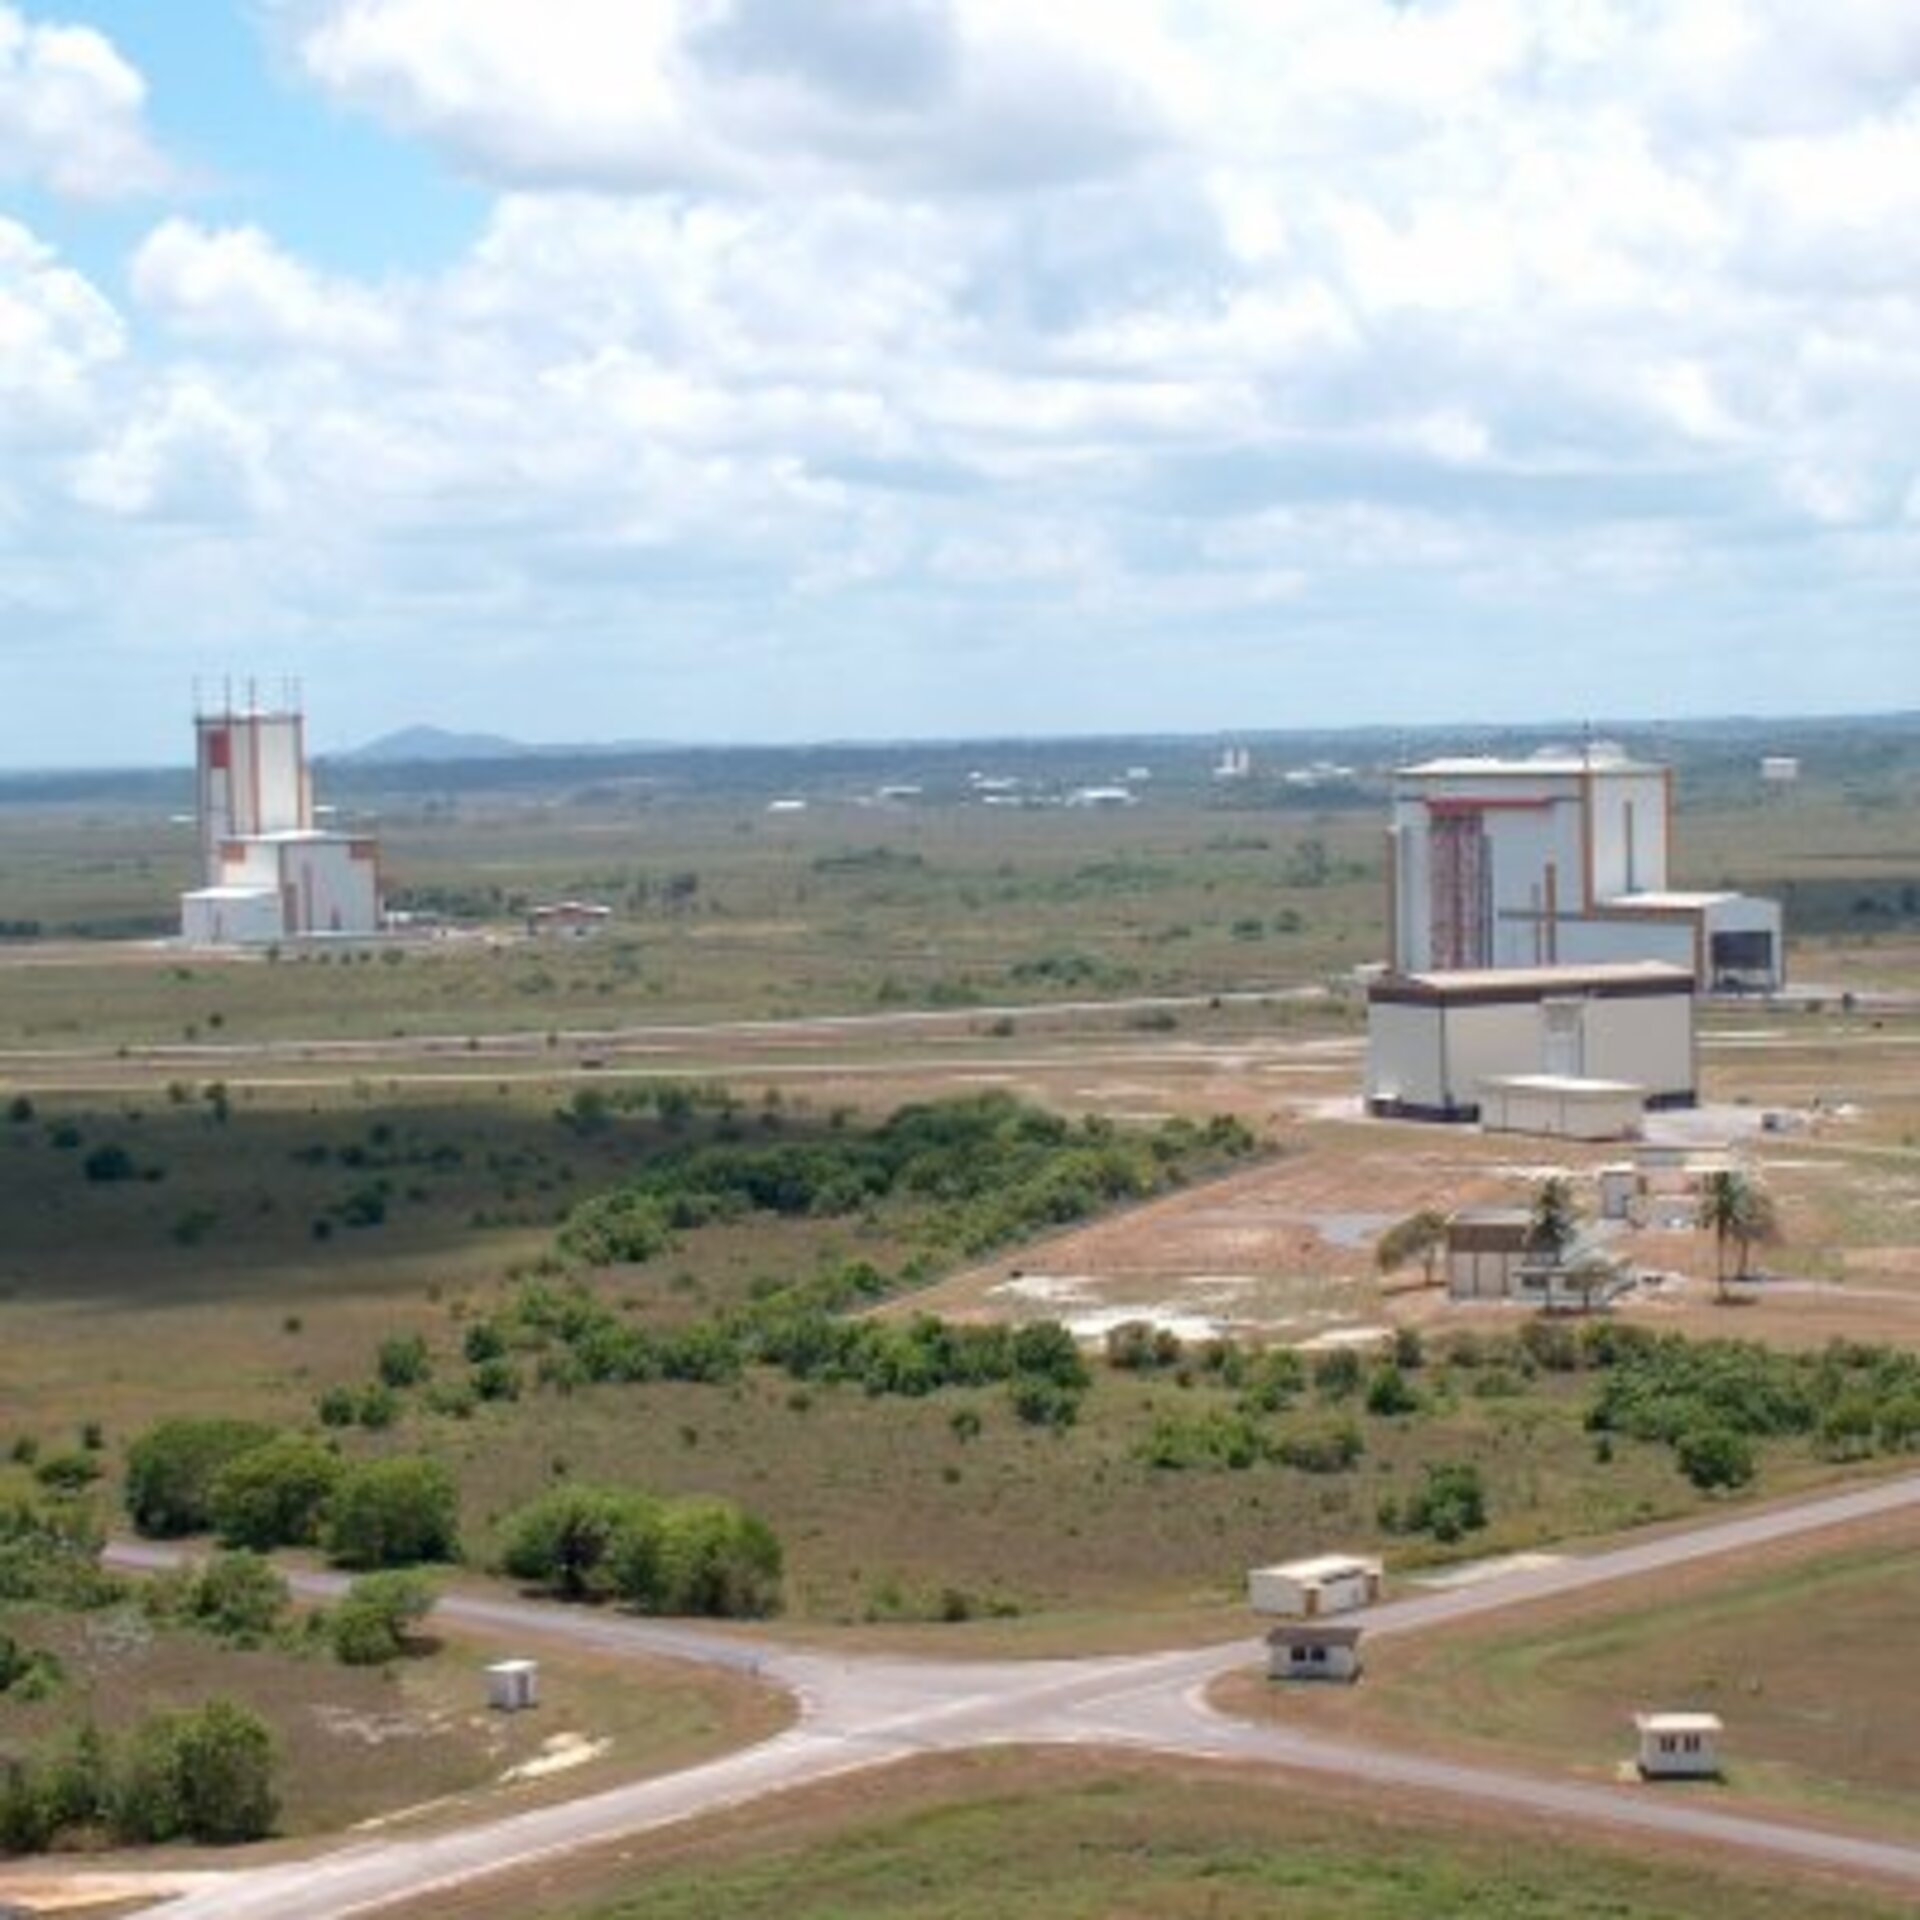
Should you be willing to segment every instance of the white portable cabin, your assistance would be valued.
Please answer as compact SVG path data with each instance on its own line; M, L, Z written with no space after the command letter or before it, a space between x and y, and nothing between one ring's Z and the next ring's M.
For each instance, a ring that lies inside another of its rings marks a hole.
M490 1664L486 1669L488 1704L495 1711L512 1712L530 1709L538 1704L538 1663L529 1659L509 1659Z
M1358 1624L1314 1621L1289 1621L1272 1629L1267 1636L1269 1678L1276 1680L1318 1680L1350 1683L1358 1678L1361 1670L1359 1647L1362 1631Z
M1716 1776L1720 1773L1719 1743L1724 1723L1710 1712L1636 1712L1634 1721L1638 1736L1638 1768L1646 1778L1695 1778Z
M1382 1563L1377 1559L1338 1554L1328 1554L1251 1570L1248 1575L1248 1603L1255 1613L1310 1619L1363 1607L1379 1597L1382 1584Z

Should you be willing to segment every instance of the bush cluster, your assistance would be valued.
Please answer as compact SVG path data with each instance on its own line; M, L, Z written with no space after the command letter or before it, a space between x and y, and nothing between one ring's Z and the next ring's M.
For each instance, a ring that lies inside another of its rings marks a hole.
M757 1618L778 1609L783 1558L780 1542L764 1522L720 1499L662 1500L635 1490L570 1484L550 1490L510 1515L503 1529L502 1566L507 1573L568 1600L616 1599L645 1613Z
M126 1508L138 1532L166 1538L210 1529L229 1545L259 1550L318 1543L339 1565L375 1568L458 1558L458 1502L455 1482L445 1465L423 1456L399 1455L362 1463L345 1462L316 1440L255 1423L223 1419L177 1418L161 1422L138 1438L130 1449L126 1482Z
M1178 1118L1149 1133L1124 1133L1097 1116L1074 1122L998 1093L906 1106L869 1132L837 1131L803 1141L764 1144L715 1140L664 1150L629 1181L574 1208L560 1232L562 1250L591 1266L644 1262L669 1249L679 1233L757 1212L831 1219L897 1199L914 1209L930 1249L967 1256L1080 1219L1110 1204L1158 1192L1203 1163L1250 1153L1254 1139L1237 1120L1220 1116L1202 1127Z
M103 1834L119 1844L144 1845L184 1839L215 1846L257 1840L271 1832L279 1810L274 1784L275 1756L271 1732L256 1715L229 1700L215 1698L188 1710L150 1713L121 1741L111 1744L91 1725L60 1749L7 1763L0 1770L0 1852L19 1854L43 1851L77 1833Z

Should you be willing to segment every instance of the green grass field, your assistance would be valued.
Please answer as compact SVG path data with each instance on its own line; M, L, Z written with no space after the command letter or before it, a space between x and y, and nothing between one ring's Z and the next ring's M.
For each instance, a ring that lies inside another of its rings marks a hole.
M1382 1920L1465 1914L1504 1920L1661 1920L1881 1920L1907 1908L1866 1888L1822 1887L1753 1869L1721 1871L1673 1853L1501 1830L1418 1806L1385 1807L1298 1781L1068 1756L1011 1753L897 1769L847 1790L802 1795L690 1838L643 1843L644 1866L591 1858L530 1884L463 1890L458 1906L428 1907L431 1920L455 1913L470 1920L883 1920Z

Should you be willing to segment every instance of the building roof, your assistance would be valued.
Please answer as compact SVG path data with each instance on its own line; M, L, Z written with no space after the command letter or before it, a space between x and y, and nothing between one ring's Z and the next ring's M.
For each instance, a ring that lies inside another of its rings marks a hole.
M1329 1553L1255 1569L1251 1573L1271 1575L1302 1581L1322 1580L1357 1573L1377 1575L1382 1571L1380 1559L1349 1554Z
M1268 1645L1314 1645L1348 1647L1357 1645L1364 1630L1360 1623L1346 1621L1290 1620L1270 1629L1266 1636Z
M1545 751L1533 756L1514 758L1468 755L1439 757L1395 770L1397 778L1487 778L1502 779L1589 774L1658 774L1664 770L1660 766L1631 760L1616 748L1596 747L1590 751Z
M1739 894L1729 891L1702 891L1665 890L1632 892L1610 896L1606 904L1610 907L1672 912L1697 911L1742 898Z
M1369 1000L1397 1003L1434 1003L1544 1000L1555 996L1630 997L1649 994L1692 993L1695 981L1690 969L1655 960L1570 966L1444 970L1385 974L1369 984Z
M1722 1721L1716 1714L1694 1711L1652 1711L1634 1713L1635 1726L1642 1731L1661 1733L1718 1733L1724 1730Z

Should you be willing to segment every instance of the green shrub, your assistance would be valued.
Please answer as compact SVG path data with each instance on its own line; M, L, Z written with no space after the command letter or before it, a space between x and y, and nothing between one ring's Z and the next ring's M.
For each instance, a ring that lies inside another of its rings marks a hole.
M164 1420L137 1439L129 1450L125 1489L126 1508L137 1531L152 1537L175 1537L204 1530L211 1524L211 1492L218 1475L230 1462L275 1437L275 1430L258 1422L218 1417Z
M1755 1460L1751 1443L1741 1434L1725 1426L1703 1426L1680 1433L1675 1443L1676 1461L1692 1485L1704 1491L1736 1488L1746 1484L1755 1476Z
M287 1582L267 1559L256 1553L244 1550L217 1554L194 1570L188 1592L188 1612L193 1621L219 1636L244 1644L255 1644L271 1637L285 1621L290 1599Z
M350 1666L383 1665L404 1653L411 1629L428 1616L437 1600L433 1585L424 1575L410 1569L370 1573L354 1581L327 1621L327 1636L337 1659Z
M327 1554L339 1564L357 1568L379 1568L455 1559L458 1555L458 1496L452 1476L440 1462L422 1457L401 1455L345 1468L334 1491L322 1531Z
M213 1477L207 1503L211 1525L226 1545L260 1550L312 1544L318 1536L322 1514L343 1470L339 1458L325 1446L300 1434L281 1434L229 1460Z
M118 1772L111 1805L112 1824L119 1839L136 1844L155 1844L183 1838L206 1844L234 1844L262 1838L271 1831L279 1809L273 1784L274 1752L270 1731L259 1718L231 1701L216 1698L195 1709L151 1715L136 1729Z
M1357 1463L1365 1449L1359 1427L1350 1418L1302 1424L1282 1433L1274 1444L1274 1454L1282 1463L1302 1471L1321 1474L1345 1471Z
M1484 1487L1478 1467L1468 1462L1429 1463L1423 1470L1423 1483L1404 1509L1404 1523L1410 1531L1427 1532L1443 1543L1455 1542L1468 1532L1483 1529L1487 1522Z
M376 1372L381 1383L391 1389L402 1389L422 1384L431 1374L431 1361L426 1342L418 1333L391 1337L382 1342L378 1354Z
M658 1503L637 1492L571 1484L555 1488L515 1511L506 1524L501 1561L505 1572L568 1601L607 1597L617 1589L614 1568L617 1547L624 1533L658 1530ZM651 1574L637 1582L643 1589L651 1583Z

